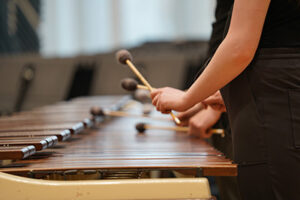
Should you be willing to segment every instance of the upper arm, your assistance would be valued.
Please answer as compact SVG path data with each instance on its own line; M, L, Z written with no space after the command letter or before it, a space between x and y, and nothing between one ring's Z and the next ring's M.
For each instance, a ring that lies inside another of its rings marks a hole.
M229 29L225 40L229 40L234 43L238 43L239 50L247 50L250 55L254 55L258 46L262 31L265 19L269 6L271 0L235 0Z

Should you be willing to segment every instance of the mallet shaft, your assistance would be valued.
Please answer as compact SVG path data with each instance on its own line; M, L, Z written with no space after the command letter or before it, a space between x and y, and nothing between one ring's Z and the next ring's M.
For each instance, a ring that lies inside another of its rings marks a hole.
M128 58L126 61L127 64L130 68L141 81L149 90L151 93L153 90L152 86L148 83L148 82L141 74L136 68L133 64ZM181 123L179 119L175 116L173 112L171 110L170 114L173 119L174 120L176 124L180 124Z
M184 132L188 132L189 128L190 127L183 127L177 126L171 127L159 126L145 125L145 129L153 129L164 130L179 131ZM208 130L214 134L218 134L222 136L223 138L225 135L224 129L210 129L211 130Z
M136 68L131 61L127 59L126 62L127 64L134 73L141 81L149 90L150 91L154 90L153 89L146 79L144 78Z
M152 119L159 120L171 121L172 120L168 118L158 117L145 115L141 115L133 113L128 113L120 111L104 111L104 114L108 116L117 117L129 117L144 118L148 118Z
M137 88L140 89L148 90L150 89L146 86L142 85L137 85Z

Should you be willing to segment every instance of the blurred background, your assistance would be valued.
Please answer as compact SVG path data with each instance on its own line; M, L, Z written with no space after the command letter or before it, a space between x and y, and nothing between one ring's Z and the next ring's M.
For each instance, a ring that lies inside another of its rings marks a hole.
M214 20L215 1L211 0L150 0L146 1L136 0L0 0L0 114L5 115L17 111L26 110L79 96L96 95L111 95L128 93L120 87L121 79L134 76L129 69L118 64L114 57L114 53L121 48L128 48L133 55L134 62L141 72L154 87L170 86L182 89L187 88L192 82L194 77L206 56L207 44L211 31L211 25Z

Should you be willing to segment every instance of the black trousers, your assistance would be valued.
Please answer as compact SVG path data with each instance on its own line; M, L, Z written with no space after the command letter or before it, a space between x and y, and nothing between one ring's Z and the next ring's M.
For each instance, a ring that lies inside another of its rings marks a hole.
M220 118L218 122L214 125L214 128L221 128L225 130L225 137L221 137L218 135L212 135L211 139L210 140L213 146L220 151L228 158L233 159L232 150L232 138L227 113L223 113ZM220 199L223 200L241 200L238 189L237 177L233 177L219 176L220 177L215 177L216 182L218 187Z
M234 160L238 165L238 181L242 198L246 200L274 199L281 200L289 200L300 199L300 49L259 49L253 61L246 69L246 70L221 90L227 109L232 132Z

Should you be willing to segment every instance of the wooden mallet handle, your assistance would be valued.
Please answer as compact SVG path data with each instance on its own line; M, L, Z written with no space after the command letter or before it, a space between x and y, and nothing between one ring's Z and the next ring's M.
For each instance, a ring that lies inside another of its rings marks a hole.
M189 128L190 127L183 127L177 126L171 127L159 126L145 125L145 129L151 129L166 130L179 131L184 132L188 132ZM224 129L210 129L209 132L211 132L213 134L218 134L222 136L223 138L225 135Z
M149 90L151 93L153 90L152 86L148 83L148 82L136 68L133 64L128 58L126 61L126 63L129 67L140 80Z
M149 90L151 93L153 90L152 86L148 83L148 82L140 73L129 59L127 59L126 62L129 67L141 81ZM173 119L174 120L176 124L180 124L181 123L179 119L175 116L173 112L171 110L170 114Z
M96 117L103 116L122 117L130 117L141 118L145 118L157 120L162 121L162 120L167 121L171 121L171 119L167 118L153 116L143 115L133 113L129 113L120 111L116 111L106 110L100 107L95 106L90 109L90 113L94 116Z
M149 90L147 86L142 85L138 84L137 87L138 89Z

